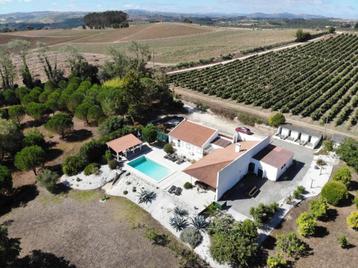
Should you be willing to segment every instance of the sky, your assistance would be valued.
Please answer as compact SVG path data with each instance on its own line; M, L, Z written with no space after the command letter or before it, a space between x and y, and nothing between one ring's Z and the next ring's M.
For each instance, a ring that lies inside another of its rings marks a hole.
M75 0L0 0L0 14L16 12L45 11L95 11L112 10L135 9L142 9L154 11L162 11L186 13L207 13L211 12L236 13L252 13L256 12L275 13L287 12L297 14L310 14L341 18L345 18L358 19L358 0L178 0L174 1L168 0Z

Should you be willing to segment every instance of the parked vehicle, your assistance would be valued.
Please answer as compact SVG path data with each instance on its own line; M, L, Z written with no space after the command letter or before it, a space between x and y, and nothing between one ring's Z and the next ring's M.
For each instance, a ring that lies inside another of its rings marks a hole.
M237 130L235 131L249 135L253 135L254 134L249 128L243 127L239 127L235 129Z

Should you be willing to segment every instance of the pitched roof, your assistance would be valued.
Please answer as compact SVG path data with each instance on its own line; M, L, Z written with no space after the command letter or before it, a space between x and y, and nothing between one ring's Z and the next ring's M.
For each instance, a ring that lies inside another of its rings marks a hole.
M126 135L111 141L106 143L108 147L109 147L117 153L125 152L125 151L138 145L142 144L142 141L140 140L132 134L127 134L129 135Z
M254 157L254 159L258 160L275 167L280 168L285 164L292 158L294 154L290 151L287 150L280 147L277 147L271 144L270 144L257 154Z
M189 143L199 147L201 147L213 136L216 131L217 130L195 123L184 119L181 123L176 126L169 134L169 136L171 136L177 139L182 140Z
M294 131L310 135L311 136L315 136L321 138L322 136L322 134L320 132L312 130L312 129L305 128L297 126L295 126L291 124L286 123L281 125L280 126L280 127L288 129L292 131Z
M244 141L237 143L241 145L240 146L240 151L237 151L236 148L237 144L232 144L225 148L216 149L207 155L184 170L185 173L212 187L212 188L216 188L217 184L217 176L218 172L230 163L255 146L260 142L257 141Z

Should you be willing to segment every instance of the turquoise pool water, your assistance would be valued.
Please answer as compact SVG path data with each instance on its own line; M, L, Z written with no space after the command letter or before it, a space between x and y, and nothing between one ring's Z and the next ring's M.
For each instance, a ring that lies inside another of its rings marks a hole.
M148 158L144 156L142 156L128 163L128 165L132 167L141 172L147 176L153 179L154 181L159 182L169 175L170 175L171 171L167 168Z

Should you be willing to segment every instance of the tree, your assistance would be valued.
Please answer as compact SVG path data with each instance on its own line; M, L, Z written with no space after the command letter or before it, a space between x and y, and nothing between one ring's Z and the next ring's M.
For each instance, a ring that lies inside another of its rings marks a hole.
M8 111L10 118L17 122L19 125L21 122L21 121L24 117L26 113L26 112L23 106L21 105L13 105L15 106L10 106L8 109Z
M43 148L45 147L46 142L42 133L36 129L32 129L25 134L24 141L24 145L27 146L37 145Z
M100 71L99 78L103 81L109 80L116 77L123 78L126 74L128 71L130 67L129 62L130 61L128 57L124 55L120 49L113 47L109 48L109 53L111 57L111 60L106 62L102 67Z
M348 139L347 139L341 144L337 150L337 154L339 155L341 159L347 163L347 165L353 167L358 173L358 141L350 138Z
M32 145L34 146L29 146L22 149L21 151L16 154L15 159L15 166L22 171L33 170L34 174L37 175L36 170L37 167L41 165L45 162L45 154L44 150L40 147L36 145Z
M14 122L10 120L0 119L0 160L3 160L6 155L12 156L17 150L21 148L22 145L23 135L18 125Z
M336 181L331 181L327 183L326 183L321 192L321 196L326 199L329 204L336 206L338 205L344 200L348 197L348 192L347 188L342 182Z
M324 140L323 143L323 147L326 152L332 152L334 148L333 147L333 141L331 140Z
M88 125L88 111L91 107L91 104L86 102L84 102L78 106L77 107L75 111L75 116L80 119L85 121Z
M254 207L250 208L250 214L254 219L256 223L258 226L262 226L262 225L270 220L277 210L278 209L278 205L277 203L273 203L267 206L261 203L260 203L257 208Z
M86 165L92 163L101 163L102 160L107 148L106 147L104 143L94 140L91 141L87 143L86 143L80 148L79 155L82 158Z
M157 138L157 134L158 130L153 124L148 124L147 126L142 129L142 137L144 141L151 143L155 142Z
M69 115L65 113L57 113L49 119L45 126L45 127L51 131L55 132L61 135L62 140L63 139L68 131L69 131L73 128L73 124L72 117Z
M350 170L347 166L343 166L336 170L333 176L333 180L341 182L347 186L345 187L348 187L351 181L352 177L352 175Z
M128 18L128 14L122 11L107 11L103 12L97 12L89 13L84 17L84 21L85 25L91 28L102 29L100 28L111 27L115 28L123 27L127 27L129 26L127 22Z
M65 159L62 165L62 167L63 173L69 176L72 176L77 174L81 172L84 168L86 164L82 158L80 156L76 155L74 156L70 156Z
M297 259L300 257L305 255L307 251L307 247L303 241L299 239L297 235L292 232L288 232L290 233L281 234L276 237L276 246L277 248L280 252L285 254L290 257Z
M14 82L16 75L16 68L12 61L11 53L10 53L9 49L5 47L6 48L0 48L0 77L2 81L2 88L7 89L12 89L14 86Z
M98 124L101 118L105 117L104 116L103 112L100 106L96 105L93 105L89 108L88 112L87 117L89 124Z
M21 73L24 85L29 88L33 88L34 84L34 83L29 67L27 63L27 59L26 58L31 47L31 42L25 40L17 39L19 40L14 40L10 42L9 42L8 46L13 53L15 53L20 56L21 60L22 60Z
M328 28L328 33L333 34L337 31L336 30L335 27L331 26Z
M27 104L25 108L26 109L26 113L34 119L37 120L41 120L43 117L48 111L48 110L45 104L33 102L32 102L28 104Z
M8 237L8 232L7 228L3 225L0 225L0 267L15 267L14 263L19 255L21 250L20 246L20 242L19 239L15 239L11 238Z
M316 228L317 223L315 217L311 213L307 212L304 212L300 214L296 221L296 223L298 226L298 232L303 236L310 236L315 234Z
M66 106L67 104L67 109L72 113L74 113L76 109L82 102L84 98L84 95L82 93L78 92L74 92L74 93L70 95L69 99L67 101Z
M0 165L0 194L5 194L9 192L12 188L13 184L12 183L12 178L11 173L9 170L6 166Z
M39 48L39 52L38 56L40 61L43 65L44 71L49 81L55 85L58 85L60 81L64 79L64 72L58 68L56 56L56 54L53 60L51 62L49 55L49 51L48 47L44 44L42 43L38 44Z
M151 54L150 49L148 45L141 44L135 41L133 41L130 46L129 49L129 53L133 54L134 56L135 57L130 60L130 65L133 67L131 68L135 70L139 73L145 73L146 71L146 66L147 62L151 60Z
M55 192L57 185L57 181L59 177L59 175L55 172L52 171L48 169L44 169L41 173L41 174L37 176L37 181L50 192L53 193Z
M303 32L302 28L301 30L300 28L298 31L297 29L296 36L296 41L299 42L305 42L312 38L310 33L308 32Z
M358 229L358 211L354 211L352 212L351 212L349 216L348 216L346 220L349 227L356 230Z
M122 128L124 125L125 121L123 117L119 116L111 116L107 118L100 124L99 129L100 133L103 135L107 135Z
M327 216L328 208L328 204L326 200L324 198L320 197L320 198L313 200L310 203L310 212L314 217L318 219L323 218Z
M268 120L269 125L274 127L278 127L279 125L284 124L286 120L285 119L284 115L281 113L275 113L275 114L270 116Z
M61 104L60 102L59 104L59 100L61 96L60 90L59 92L58 90L49 94L49 95L45 104L52 112L55 112L61 108L63 108Z
M212 234L211 238L211 242L210 251L213 258L221 264L228 263L235 267L250 267L256 261L256 257L258 253L257 236L258 238L257 228L254 222L246 220L242 222L236 222L230 225L227 229L218 231Z

